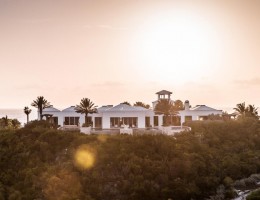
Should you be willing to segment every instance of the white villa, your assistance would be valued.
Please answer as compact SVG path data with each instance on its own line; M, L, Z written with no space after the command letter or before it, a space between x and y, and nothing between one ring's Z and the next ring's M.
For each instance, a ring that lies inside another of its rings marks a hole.
M123 125L127 125L131 128L144 128L148 127L161 126L162 124L163 115L155 115L153 110L141 107L135 106L130 106L122 103L115 106L109 105L101 107L97 109L97 113L89 114L88 117L93 123L93 128L100 128L104 129L119 128ZM76 113L74 109L75 105L70 107L65 109L61 111L53 107L47 108L43 110L43 116L51 116L54 123L61 126L73 125L77 125L85 123L85 114Z
M163 114L155 114L154 109L159 99L167 99L171 100L170 96L172 93L163 89L162 91L156 93L158 96L158 100L153 102L153 109L147 109L142 107L136 106L131 106L122 103L115 106L109 105L103 106L98 108L96 113L87 115L90 121L94 122L92 128L109 129L116 129L121 127L122 125L127 126L130 128L138 128L159 127L163 125ZM53 123L62 127L71 126L75 126L82 125L85 121L85 115L75 112L75 106L69 107L63 110L59 110L51 106L51 107L44 109L42 114L47 118L50 117ZM203 120L207 118L210 114L218 115L222 115L222 111L214 109L204 105L200 105L190 108L189 101L185 101L185 109L180 111L177 116L178 117L181 125L185 122L189 120Z
M195 107L191 108L188 100L186 100L184 104L185 109L178 112L180 113L178 115L181 119L181 124L187 121L192 120L192 121L197 120L205 120L207 119L209 115L222 115L222 110L218 110L207 106L205 105L196 105Z

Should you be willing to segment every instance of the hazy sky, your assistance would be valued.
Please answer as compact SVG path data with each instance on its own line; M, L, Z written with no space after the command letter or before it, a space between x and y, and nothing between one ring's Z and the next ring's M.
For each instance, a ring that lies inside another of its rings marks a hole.
M29 105L38 96L42 95L56 107L65 108L79 103L81 98L88 97L99 106L109 104L117 104L126 100L132 103L136 101L142 101L149 104L157 98L155 93L160 90L165 89L173 92L173 99L190 100L191 105L202 104L219 107L228 106L233 106L243 101L260 107L260 1L256 0L213 0L209 1L159 0L0 0L0 108L22 108Z

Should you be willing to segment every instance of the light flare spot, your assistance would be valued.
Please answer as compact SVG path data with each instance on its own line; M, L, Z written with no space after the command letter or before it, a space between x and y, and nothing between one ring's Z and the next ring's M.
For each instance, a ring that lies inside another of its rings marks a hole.
M95 151L91 148L88 146L84 145L84 146L79 147L76 152L74 157L76 166L83 169L89 169L93 167L95 163Z
M107 140L108 136L106 135L98 135L97 139L99 139L97 140L103 143L105 143Z

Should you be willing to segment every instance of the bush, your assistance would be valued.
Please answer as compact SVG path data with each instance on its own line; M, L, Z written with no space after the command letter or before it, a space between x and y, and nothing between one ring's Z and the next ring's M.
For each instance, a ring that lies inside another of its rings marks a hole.
M46 128L51 128L54 126L48 122L44 120L39 120L41 121L35 120L33 121L31 121L24 126L24 129L30 129L32 130L34 128L39 128L37 127Z
M95 200L108 200L112 199L129 200L142 200L173 199L183 200L192 199L204 199L211 196L211 199L224 199L233 196L232 181L253 175L249 178L235 181L234 185L242 187L255 182L260 178L258 174L260 170L260 163L258 158L260 154L259 126L255 123L238 121L197 123L191 133L183 133L174 137L161 134L143 134L139 131L133 135L108 134L104 135L86 135L73 132L64 132L53 129L47 121L34 121L19 130L0 135L0 180L3 188L0 187L0 195L12 199L19 199L22 193L22 199L46 199L44 195L53 194L57 191L61 191L65 194L67 199L82 199L87 196ZM89 157L88 147L78 159L84 161L94 158L94 167L83 170L76 165L75 154L79 148L86 145L96 153ZM76 191L71 192L67 189L74 185L76 180L80 183ZM49 180L52 184L48 186ZM222 186L215 190L221 184Z
M260 200L260 189L258 190L253 192L248 196L247 196L246 200Z

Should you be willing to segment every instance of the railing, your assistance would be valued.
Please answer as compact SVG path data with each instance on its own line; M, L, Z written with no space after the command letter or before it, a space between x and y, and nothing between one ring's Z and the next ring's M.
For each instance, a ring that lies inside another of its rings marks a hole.
M62 128L62 130L78 130L81 128L77 125L63 125Z
M169 126L165 127L161 126L157 128L162 131L163 134L172 135L176 135L174 134L179 133L185 131L190 131L191 129L190 127L184 126Z

